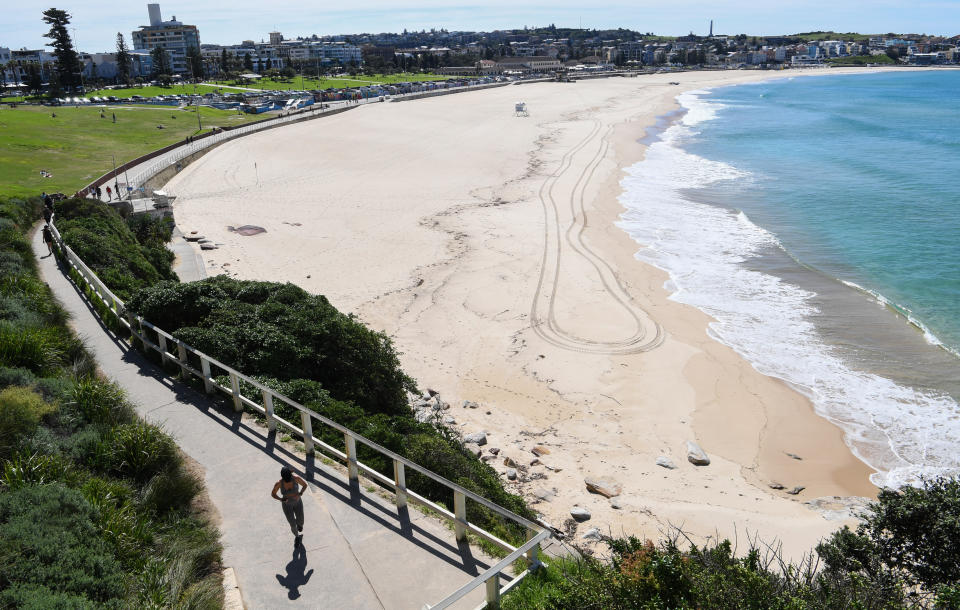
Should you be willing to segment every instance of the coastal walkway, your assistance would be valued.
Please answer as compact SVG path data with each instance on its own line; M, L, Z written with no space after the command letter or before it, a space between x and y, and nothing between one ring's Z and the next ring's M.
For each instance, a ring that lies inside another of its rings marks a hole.
M101 372L121 385L144 419L162 426L201 468L209 498L219 513L224 565L233 570L246 608L348 608L419 609L442 600L496 563L463 542L456 542L453 530L413 509L397 508L392 501L363 489L363 482L351 484L345 475L313 458L289 450L270 432L206 395L171 379L101 323L87 297L71 282L55 256L48 256L38 230L32 241L41 276L71 316L71 324L98 362ZM304 546L297 550L279 504L269 496L282 465L289 465L310 484L304 496ZM472 609L485 601L482 585L452 607Z

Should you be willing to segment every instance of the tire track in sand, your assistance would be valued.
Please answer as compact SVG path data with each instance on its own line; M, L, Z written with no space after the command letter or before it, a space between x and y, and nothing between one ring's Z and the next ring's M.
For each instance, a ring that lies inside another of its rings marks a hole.
M530 313L531 327L538 336L550 344L570 351L609 355L624 355L648 351L662 344L664 337L662 327L649 316L632 298L611 266L594 252L584 241L583 235L588 223L585 205L585 191L609 148L610 126L601 137L602 123L595 118L589 134L564 154L558 168L542 182L538 194L544 213L544 245L541 267ZM557 320L556 313L560 280L564 271L562 261L565 256L578 256L585 260L596 275L608 297L621 307L632 321L632 334L620 340L604 341L581 337L565 330ZM554 189L560 179L571 170L574 158L591 144L596 144L596 150L588 163L583 165L568 196L570 218L565 228L560 216L560 205L555 198Z

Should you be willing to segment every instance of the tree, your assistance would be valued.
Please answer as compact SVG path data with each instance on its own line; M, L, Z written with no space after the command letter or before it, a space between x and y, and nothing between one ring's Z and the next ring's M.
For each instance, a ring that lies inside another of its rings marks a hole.
M116 39L116 47L115 60L117 67L117 82L120 84L128 85L130 81L131 65L131 59L123 34L118 32Z
M35 95L39 95L42 89L43 80L40 68L36 62L29 62L27 65L27 75L26 82L28 90Z
M244 56L243 63L244 67L248 72L252 72L254 68L253 67L253 62L250 53L246 53Z
M203 62L201 54L198 48L191 46L186 51L187 64L191 71L193 78L201 78L203 75Z
M886 49L886 55L895 61L899 61L900 54L899 50L894 46L888 46Z
M153 75L155 78L161 75L169 75L171 72L169 58L165 50L160 47L156 47L150 51L153 63Z
M220 72L230 72L230 65L229 56L226 49L222 49L221 55Z
M81 67L77 53L67 30L71 17L65 10L51 8L43 12L43 21L50 26L50 30L43 36L52 40L47 46L53 46L59 83L63 87L70 89L76 88L80 82L80 73Z

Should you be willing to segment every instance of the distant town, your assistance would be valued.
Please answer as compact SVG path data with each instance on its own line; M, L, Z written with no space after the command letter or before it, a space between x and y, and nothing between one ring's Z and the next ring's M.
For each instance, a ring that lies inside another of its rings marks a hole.
M232 78L301 74L316 75L333 72L362 73L426 72L454 76L554 74L567 71L594 71L636 69L778 69L833 65L935 65L960 63L960 35L951 38L896 34L873 35L814 32L777 36L715 35L712 20L702 34L670 37L624 29L594 30L548 27L478 32L435 30L428 31L286 38L282 32L269 32L261 41L245 40L235 44L202 43L200 28L173 17L164 21L159 4L148 4L148 23L129 33L129 45L123 32L118 32L117 41L101 41L101 48L116 45L116 50L100 52L76 51L81 80L93 86L142 83L159 79L180 80L225 76ZM57 73L57 56L53 50L0 48L0 64L5 89L28 88L28 83L50 83Z

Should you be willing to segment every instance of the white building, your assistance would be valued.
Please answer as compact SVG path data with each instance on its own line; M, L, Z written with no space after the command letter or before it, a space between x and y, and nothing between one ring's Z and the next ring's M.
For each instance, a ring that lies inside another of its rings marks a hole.
M147 4L150 21L150 26L141 26L139 30L132 32L132 41L134 49L141 49L150 51L156 48L162 48L167 52L171 60L171 69L173 73L182 74L188 74L191 70L187 60L187 50L191 48L201 49L198 28L193 25L186 25L176 19L176 15L169 21L162 21L159 4Z

